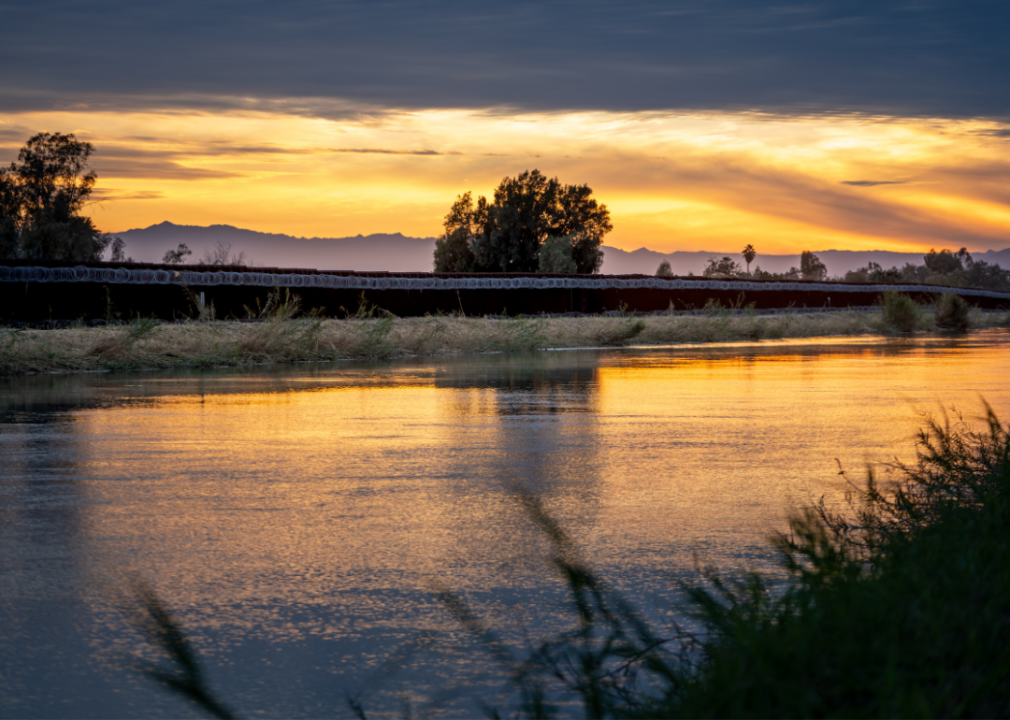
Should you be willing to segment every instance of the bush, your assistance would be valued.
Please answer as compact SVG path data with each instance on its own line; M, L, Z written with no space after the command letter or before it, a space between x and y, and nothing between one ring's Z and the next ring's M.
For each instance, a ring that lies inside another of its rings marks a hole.
M969 305L964 299L953 293L945 293L936 302L934 314L937 327L946 330L962 332L967 330L969 326Z
M917 303L908 296L895 291L886 291L881 298L881 304L883 308L883 323L886 328L899 332L912 332L918 327L921 315L921 310Z

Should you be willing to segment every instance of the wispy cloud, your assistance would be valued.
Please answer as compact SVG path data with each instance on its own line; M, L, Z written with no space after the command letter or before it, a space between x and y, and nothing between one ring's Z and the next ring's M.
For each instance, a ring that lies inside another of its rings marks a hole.
M437 156L468 156L485 157L509 157L509 155L498 153L466 153L458 151L439 151L427 149L413 150L386 149L380 148L337 148L330 151L336 153L367 154L394 155Z
M855 181L841 181L841 184L860 187L870 187L882 185L898 185L907 184L909 181L885 181L863 180L857 180Z
M128 190L113 188L95 188L92 193L94 200L98 202L105 202L131 200L154 200L166 198L166 193L160 191Z

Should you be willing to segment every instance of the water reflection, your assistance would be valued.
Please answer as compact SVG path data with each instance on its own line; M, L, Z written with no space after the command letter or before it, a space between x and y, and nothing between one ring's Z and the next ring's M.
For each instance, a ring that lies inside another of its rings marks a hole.
M8 624L0 633L0 696L17 699L8 715L54 715L66 700L86 715L179 715L181 706L122 673L122 658L141 649L100 586L125 567L142 571L179 610L224 686L243 688L234 705L275 715L330 715L343 709L344 692L358 687L393 650L423 627L443 633L444 644L415 660L403 681L417 693L428 694L453 679L471 682L486 668L468 653L466 640L428 591L434 576L460 591L519 639L557 627L550 611L563 597L543 559L543 544L511 493L516 486L536 492L619 588L641 600L666 591L665 576L690 571L693 552L719 565L767 565L765 536L790 505L840 493L835 456L857 471L863 459L888 459L896 450L907 455L916 423L912 403L954 402L970 409L979 393L1010 416L1006 333L979 333L960 339L853 340L538 353L209 373L49 376L0 382L2 601ZM399 713L399 699L375 690L372 711ZM447 705L447 714L473 714L464 697Z

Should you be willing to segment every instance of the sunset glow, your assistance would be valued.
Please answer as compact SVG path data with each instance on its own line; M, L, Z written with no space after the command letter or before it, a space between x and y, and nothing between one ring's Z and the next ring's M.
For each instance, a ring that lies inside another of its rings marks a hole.
M901 119L855 115L807 117L730 113L589 112L519 113L485 110L360 111L339 119L262 110L217 112L172 111L112 112L87 108L73 111L6 114L0 121L0 161L12 161L25 140L39 130L69 132L94 143L98 190L91 214L102 231L119 232L164 221L193 225L228 224L255 230L305 236L336 237L383 232L436 237L451 201L464 190L489 195L501 179L534 167L567 183L587 183L612 212L614 230L604 242L625 249L734 251L747 242L768 253L791 253L801 249L904 250L967 246L972 252L1010 245L1006 125L982 120Z

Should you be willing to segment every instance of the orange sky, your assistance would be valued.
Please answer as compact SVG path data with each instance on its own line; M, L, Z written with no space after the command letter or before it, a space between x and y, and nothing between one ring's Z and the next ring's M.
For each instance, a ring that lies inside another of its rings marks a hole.
M1010 247L1010 167L1007 126L985 121L916 120L857 116L781 117L735 113L713 114L588 112L538 114L464 110L356 112L340 120L260 111L126 113L84 110L9 114L0 117L0 161L13 161L21 144L37 131L72 132L97 148L92 165L99 175L97 200L89 209L102 231L116 232L164 221L198 225L221 223L262 231L328 238L392 231L421 237L439 235L443 216L458 193L490 194L501 178L535 168L566 183L588 183L611 211L614 229L604 242L625 249L737 251L750 242L762 253L792 253L804 249L874 249L911 251L966 246L973 251Z

